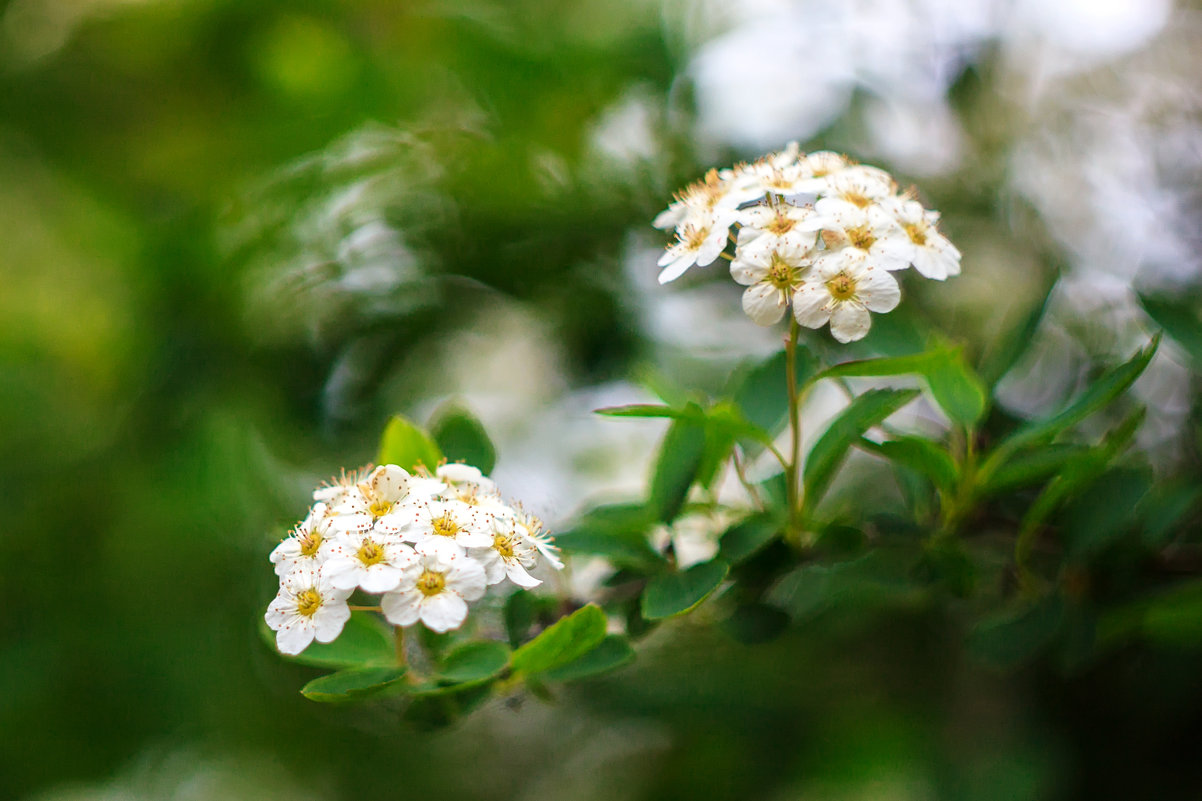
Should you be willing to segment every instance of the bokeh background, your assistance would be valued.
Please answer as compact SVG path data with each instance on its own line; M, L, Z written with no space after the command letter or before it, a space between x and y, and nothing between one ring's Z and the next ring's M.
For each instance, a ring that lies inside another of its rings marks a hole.
M708 169L801 141L885 166L944 214L944 228L964 253L964 276L940 286L907 284L907 305L978 356L1056 285L1030 355L1003 381L1001 399L1016 418L1057 407L1099 364L1128 355L1150 331L1132 289L1188 294L1202 281L1199 211L1202 206L1202 10L1173 0L297 0L9 0L0 7L0 617L0 798L45 801L264 799L923 799L1198 798L1202 792L1202 674L1196 649L1146 650L1068 674L1043 665L1004 673L972 661L944 610L919 606L872 616L827 614L757 647L734 642L704 612L647 637L633 667L565 692L555 704L496 702L449 731L417 732L389 710L332 708L307 702L296 691L313 673L282 661L259 641L256 624L275 587L266 556L322 477L370 460L383 422L395 411L423 420L449 398L472 408L497 440L501 487L558 526L586 501L638 497L662 424L594 418L592 408L650 398L649 387L717 388L740 362L780 347L779 332L757 329L738 310L739 289L713 267L661 289L654 279L663 238L648 222L678 187ZM1138 445L1160 471L1197 459L1191 380L1183 355L1168 342L1134 390L1151 411Z

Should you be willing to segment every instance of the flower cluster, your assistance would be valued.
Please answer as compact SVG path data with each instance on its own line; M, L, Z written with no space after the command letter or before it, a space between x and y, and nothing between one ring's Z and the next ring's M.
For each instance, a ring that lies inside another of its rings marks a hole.
M475 468L464 464L443 464L432 475L424 471L413 474L392 464L347 475L313 492L314 503L308 515L270 554L281 585L265 616L282 653L297 654L314 641L334 641L351 615L348 599L355 590L381 595L380 610L393 626L411 626L419 621L437 633L459 628L467 617L468 603L482 598L487 587L507 580L525 589L542 583L528 572L543 559L556 569L563 567L552 541L537 518L504 502L492 481Z
M656 228L676 230L676 240L659 260L661 284L675 279L695 264L704 266L726 255L733 280L746 287L742 301L744 311L759 325L777 324L791 303L798 324L817 329L829 322L833 336L842 343L864 338L870 327L870 312L883 313L893 310L900 301L900 287L891 272L913 267L924 277L940 280L960 273L960 252L937 230L938 212L925 209L908 193L899 193L893 177L879 168L859 164L832 152L801 153L793 142L784 151L728 169L714 170L676 196L676 200L653 221ZM726 254L728 239L735 243L733 257Z

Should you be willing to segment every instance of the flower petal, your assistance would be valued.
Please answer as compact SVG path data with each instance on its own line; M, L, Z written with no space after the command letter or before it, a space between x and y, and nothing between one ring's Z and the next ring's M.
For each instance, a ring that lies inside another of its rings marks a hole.
M781 320L788 305L788 300L786 294L769 283L763 282L748 287L742 297L742 307L744 311L757 324L763 326L769 326L773 325Z
M829 306L832 299L825 286L819 283L806 283L793 294L793 310L798 323L806 327L816 329L825 325L830 318L830 310Z
M831 333L841 344L862 339L869 331L871 324L869 311L859 304L852 302L843 302L838 304L832 312L830 321Z
M381 600L381 609L387 621L393 625L402 626L408 626L417 622L421 612L420 607L423 596L421 592L411 586L407 588L385 594Z
M857 278L856 298L870 311L880 313L892 311L900 303L900 288L896 279L889 273L881 270L867 269Z
M441 633L458 628L464 621L467 615L468 607L464 599L452 592L443 592L436 595L430 596L421 604L420 617L423 623L433 631Z

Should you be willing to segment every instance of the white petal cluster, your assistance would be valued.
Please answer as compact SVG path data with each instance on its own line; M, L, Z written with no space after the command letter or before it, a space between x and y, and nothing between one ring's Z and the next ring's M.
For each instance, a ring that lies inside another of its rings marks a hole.
M382 596L379 604L387 621L400 627L420 622L437 633L459 628L467 617L470 602L480 599L488 587L507 581L525 589L542 583L530 573L541 561L561 570L557 549L537 518L505 502L492 481L475 468L464 464L443 464L433 473L411 473L393 464L347 474L313 492L314 503L305 519L275 548L270 557L280 582L279 592L268 608L266 621L275 634L280 652L297 655L313 641L329 642L336 638L351 615L348 600L355 590Z
M907 193L899 193L894 179L882 169L856 163L834 152L801 153L796 142L781 151L729 169L709 171L703 180L688 186L654 222L655 227L675 230L676 238L660 259L660 284L676 279L695 264L704 266L726 255L732 278L745 287L742 308L757 324L767 326L780 322L790 305L799 324L814 329L829 323L834 338L844 343L864 338L871 325L870 313L885 313L897 307L901 290L892 272L914 267L923 277L940 280L960 273L960 252L937 230L938 212L925 209ZM725 254L728 241L734 241L733 255Z

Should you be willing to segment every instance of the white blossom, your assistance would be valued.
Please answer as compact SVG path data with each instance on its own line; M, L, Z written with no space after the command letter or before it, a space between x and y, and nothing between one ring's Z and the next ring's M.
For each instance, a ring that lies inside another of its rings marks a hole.
M810 278L793 297L793 311L800 325L818 329L829 321L832 335L839 341L844 343L864 338L871 325L869 312L884 313L896 308L900 300L900 288L889 271L870 265L865 251L854 248L846 248L818 256L814 261Z
M829 249L845 248L861 251L865 256L869 265L887 270L900 270L909 267L913 253L913 245L898 221L875 203L862 208L840 201L835 201L838 205L829 206L824 214L827 227L823 232L823 237Z
M407 471L395 465L381 465L373 470L367 478L348 490L332 511L334 527L342 531L374 531L382 533L397 533L410 518L410 506L425 499L432 488L427 480L422 481L422 492L413 492L415 480Z
M515 524L517 531L525 537L536 549L543 558L556 570L561 570L565 567L559 556L559 548L555 546L549 533L544 530L544 524L538 517L519 508L516 513Z
M771 248L750 247L740 250L740 257L731 263L731 274L736 282L747 287L742 298L742 309L759 325L768 326L779 322L788 306L791 297L804 283L804 273L809 264L809 249L783 243Z
M462 553L448 553L441 549L426 547L426 542L417 545L418 561L414 569L408 571L397 589L384 595L381 601L382 610L388 622L398 626L411 626L420 620L427 628L439 633L459 628L467 617L468 602L479 599L485 593L486 583L485 569L477 561Z
M675 280L694 265L705 266L716 260L725 248L729 234L729 222L723 223L712 217L706 220L687 224L678 233L678 238L660 258L658 264L663 268L658 279L661 284Z
M936 229L940 213L926 210L918 202L902 198L890 198L882 203L882 208L896 219L912 244L911 262L917 271L925 277L937 280L944 280L948 277L960 274L960 251Z
M296 525L288 537L281 541L272 552L269 558L274 565L277 576L282 578L299 567L317 568L329 557L334 533L326 504L319 503L314 505L305 519Z
M401 534L404 539L448 554L463 553L466 548L488 547L492 544L491 527L495 516L487 512L457 500L432 500L407 509L408 517Z
M341 532L335 539L328 559L323 568L333 585L339 589L352 590L357 587L371 593L382 593L396 588L400 582L404 571L416 563L416 556L412 547L403 542L400 535L369 530Z
M269 606L265 616L266 623L276 634L277 647L282 653L293 655L300 653L315 639L322 643L332 642L340 633L351 613L346 601L351 591L336 588L320 569L303 568L292 571L281 583L278 594Z
M526 571L536 564L538 552L533 542L518 529L515 522L511 519L495 521L492 534L493 542L490 547L470 550L470 555L480 563L484 569L488 585L498 584L507 578L519 587L530 588L542 583Z

